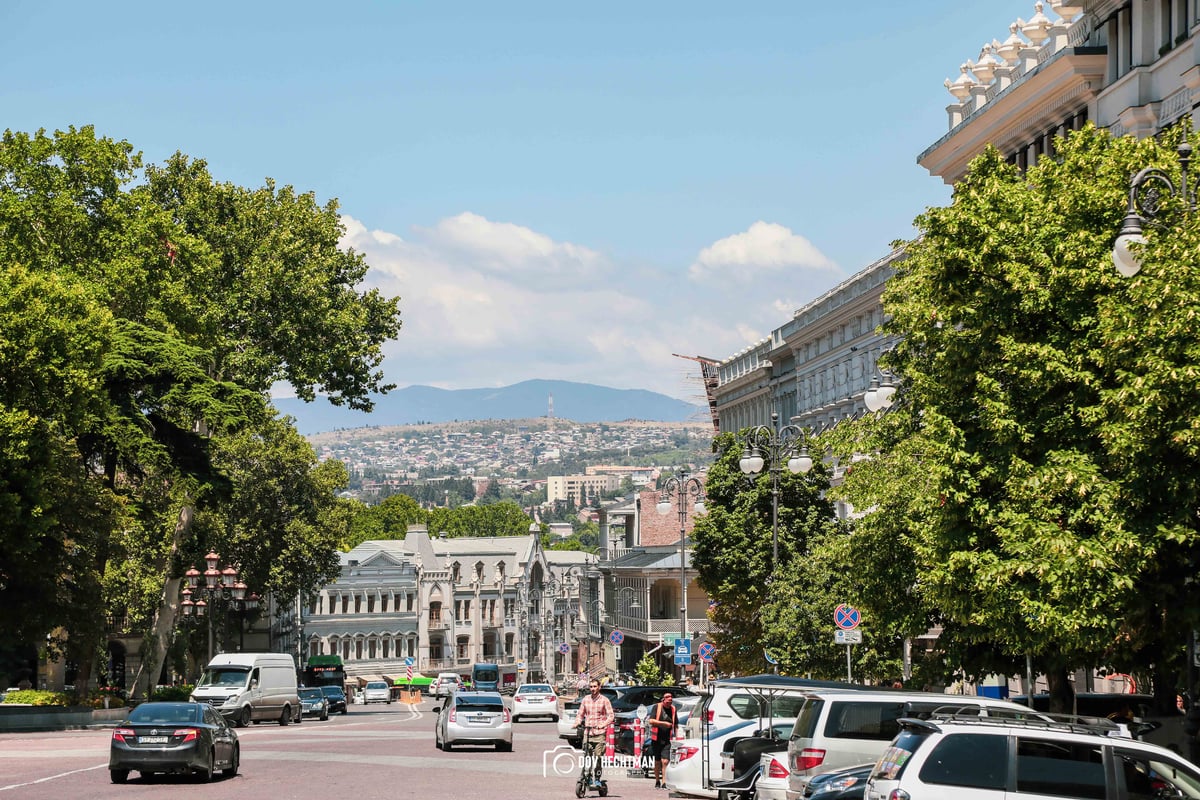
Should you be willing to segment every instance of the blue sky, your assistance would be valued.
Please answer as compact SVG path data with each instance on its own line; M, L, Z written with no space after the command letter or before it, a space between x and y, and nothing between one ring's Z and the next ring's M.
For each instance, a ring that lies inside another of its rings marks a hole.
M915 157L947 131L945 80L990 40L1007 38L1009 22L1034 14L1032 2L703 2L239 2L5 2L0 3L0 48L7 78L0 87L0 126L21 132L93 124L102 135L127 140L154 163L178 151L207 161L216 179L257 187L266 177L338 202L348 230L345 243L368 255L371 285L401 296L404 326L384 365L392 382L458 388L500 386L531 378L575 380L695 399L694 366L671 353L726 358L783 324L794 310L888 252L890 241L911 236L914 215L949 201L949 189L917 165Z

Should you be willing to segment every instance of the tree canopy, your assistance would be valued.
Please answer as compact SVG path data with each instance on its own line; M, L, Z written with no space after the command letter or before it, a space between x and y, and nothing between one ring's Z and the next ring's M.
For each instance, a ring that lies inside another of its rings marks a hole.
M105 614L130 619L147 634L147 662L159 664L174 617L181 573L219 543L241 564L255 591L291 592L326 577L350 518L333 497L347 477L337 465L318 465L310 447L269 408L267 392L278 382L288 383L302 399L323 392L334 402L369 409L371 393L389 389L379 369L383 343L399 332L398 300L360 287L368 268L362 256L341 247L337 206L273 183L250 189L214 180L203 162L178 153L161 166L145 166L130 143L103 138L89 127L48 133L5 133L0 144L0 470L0 604L15 612L0 616L0 637L26 639L58 629L84 674L101 639Z

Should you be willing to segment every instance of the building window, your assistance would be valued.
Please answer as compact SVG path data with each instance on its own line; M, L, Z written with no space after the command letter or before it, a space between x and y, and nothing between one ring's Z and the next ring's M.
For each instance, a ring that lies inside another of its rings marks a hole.
M410 593L406 593L406 610L411 613L414 609L414 594Z

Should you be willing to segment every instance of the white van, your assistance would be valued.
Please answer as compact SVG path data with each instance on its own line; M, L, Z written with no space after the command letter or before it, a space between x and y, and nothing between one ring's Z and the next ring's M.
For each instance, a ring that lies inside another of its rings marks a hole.
M281 725L302 721L302 710L298 694L296 663L291 655L275 653L225 653L214 657L193 689L191 700L210 704L238 727L244 727L252 721L276 721Z
M1025 719L1045 716L1017 703L981 696L875 689L864 691L814 691L807 694L792 731L787 748L789 774L787 790L787 800L801 800L807 783L814 775L877 761L900 731L899 718L926 719L936 711L988 718Z
M836 690L859 691L869 688L861 685L766 674L711 681L704 691L705 696L690 716L684 730L687 738L700 738L704 729L723 728L743 722L761 720L765 722L771 717L795 718L806 693L816 690Z

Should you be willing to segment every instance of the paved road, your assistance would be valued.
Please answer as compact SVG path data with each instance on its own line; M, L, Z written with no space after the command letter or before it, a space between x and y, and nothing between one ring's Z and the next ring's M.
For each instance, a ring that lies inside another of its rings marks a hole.
M217 777L208 785L186 777L160 776L148 781L134 773L126 785L111 785L107 769L110 730L0 735L0 800L88 800L108 798L187 798L191 800L364 800L450 796L456 800L563 800L574 797L574 778L562 774L573 760L553 750L561 744L552 721L525 721L516 724L513 753L497 753L491 748L459 747L447 754L434 747L432 702L426 701L416 707L399 704L351 707L349 715L337 715L325 722L309 719L299 726L258 725L238 730L242 751L242 766L239 775L231 779ZM630 800L667 797L667 792L653 789L653 781L627 775L623 769L609 769L609 797Z

